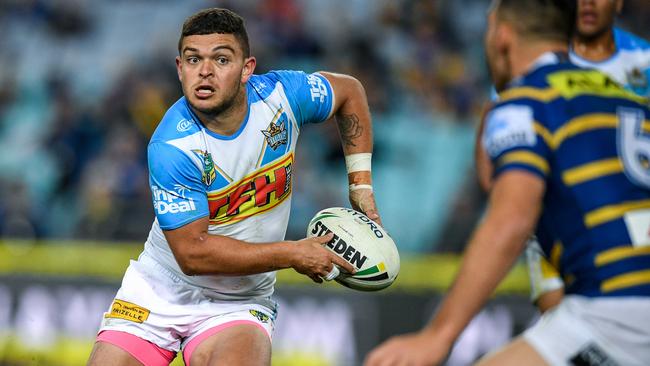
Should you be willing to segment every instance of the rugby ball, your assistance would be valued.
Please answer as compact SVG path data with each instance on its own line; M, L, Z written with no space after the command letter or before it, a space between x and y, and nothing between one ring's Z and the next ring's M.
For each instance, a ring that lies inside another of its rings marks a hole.
M335 279L340 284L353 289L363 291L375 291L383 289L391 285L397 277L400 267L399 253L393 240L382 227L362 213L348 208L335 207L322 210L313 217L308 226L307 237L323 236L331 231L334 235L333 239L325 245L328 249L351 264L357 271L353 276L342 271Z

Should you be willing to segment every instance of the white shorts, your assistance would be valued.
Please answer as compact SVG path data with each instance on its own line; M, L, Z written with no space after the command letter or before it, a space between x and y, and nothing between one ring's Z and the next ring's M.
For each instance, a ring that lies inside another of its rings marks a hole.
M177 352L198 336L212 332L225 326L246 323L257 325L265 331L271 339L274 328L277 304L269 298L256 298L245 301L227 301L211 298L210 290L187 283L174 274L146 256L142 256L138 261L131 261L124 276L122 285L108 311L104 316L99 332L107 330L126 332L148 341L167 351Z
M558 365L645 366L650 365L650 298L640 297L625 297L591 298L569 294L557 307L544 314L536 324L525 332L523 338L551 365Z

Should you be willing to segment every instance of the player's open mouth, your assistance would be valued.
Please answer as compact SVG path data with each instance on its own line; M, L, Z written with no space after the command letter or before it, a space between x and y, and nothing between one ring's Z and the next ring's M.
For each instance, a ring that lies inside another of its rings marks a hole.
M195 89L195 95L200 98L205 98L209 97L214 94L215 90L212 86L206 85L201 85Z
M581 21L587 23L592 24L590 23L595 23L597 19L597 14L593 11L582 11L579 16Z

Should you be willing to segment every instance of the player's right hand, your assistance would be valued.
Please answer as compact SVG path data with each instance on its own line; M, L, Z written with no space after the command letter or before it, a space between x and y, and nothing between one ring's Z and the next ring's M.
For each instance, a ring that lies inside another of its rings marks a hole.
M440 342L426 330L418 332L396 336L392 337L375 348L368 354L364 362L364 366L396 366L400 365L421 366L435 366L440 364L444 361L451 349L453 342Z
M333 238L332 232L325 235L318 237L306 238L295 242L295 248L292 262L292 266L296 271L309 277L315 282L322 283L324 278L332 271L333 265L337 265L340 269L349 273L354 273L355 271L352 265L336 255L324 246Z
M356 190L351 190L349 193L349 200L353 209L363 213L371 219L380 225L383 226L381 219L379 215L374 196L373 189L358 189Z

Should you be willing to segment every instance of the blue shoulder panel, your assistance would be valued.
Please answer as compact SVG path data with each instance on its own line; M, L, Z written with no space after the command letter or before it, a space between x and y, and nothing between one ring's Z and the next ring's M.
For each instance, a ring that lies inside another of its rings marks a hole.
M148 155L149 177L155 214L162 229L169 230L175 229L202 217L209 215L207 196L206 190L202 180L202 175L199 169L188 156L175 146L162 142L151 142L148 148Z
M332 110L334 99L333 91L329 82L326 78L317 73L309 74L299 71L273 71L263 76L269 80L273 85L278 81L282 84L284 88L291 107L295 114L300 126L307 123L316 123L324 121L329 117Z
M262 75L252 75L248 82L248 86L253 89L257 93L250 93L255 95L253 99L249 99L250 104L260 100L263 100L269 97L275 88L275 83L278 81L268 77L268 74L264 74Z
M156 129L151 139L151 142L166 141L183 137L188 136L200 131L200 127L194 119L187 105L185 97L181 97L175 104L170 107L163 117L160 123Z
M650 42L640 37L616 27L615 26L614 33L615 43L620 50L635 50L639 49L644 50L650 50Z

